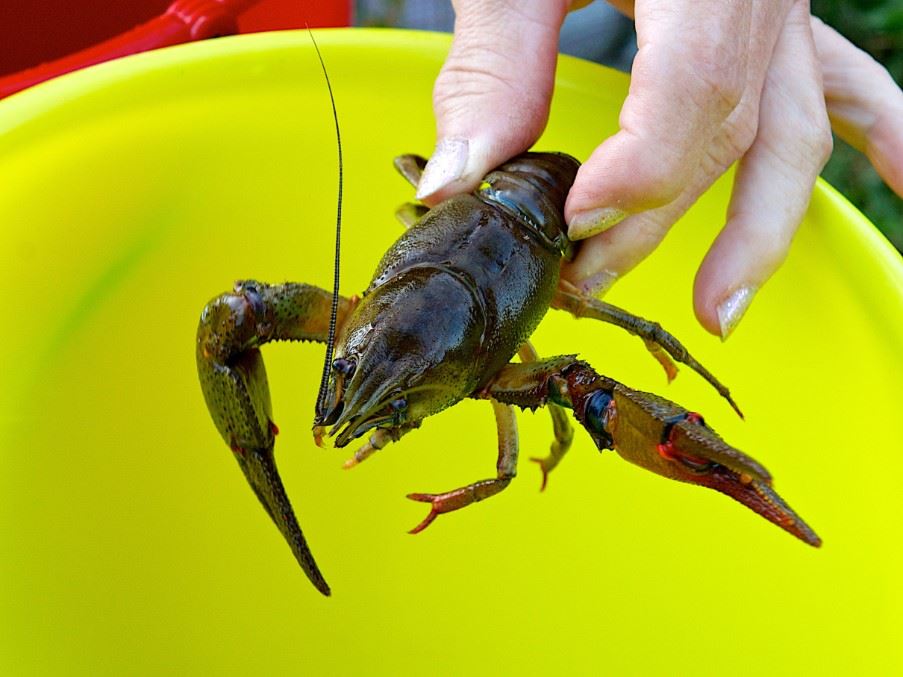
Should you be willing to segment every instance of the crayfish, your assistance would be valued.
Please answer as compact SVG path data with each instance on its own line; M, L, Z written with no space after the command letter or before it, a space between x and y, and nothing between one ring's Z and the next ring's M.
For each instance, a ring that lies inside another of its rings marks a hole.
M550 454L539 461L544 479L569 449L573 433L563 408L569 408L600 450L613 449L625 459L665 477L712 488L731 497L812 546L819 546L820 539L773 489L770 475L760 464L723 441L699 416L657 395L635 391L601 374L573 355L540 359L527 340L550 307L619 326L641 338L671 376L678 361L705 378L739 412L728 390L662 327L580 292L559 277L560 264L574 253L561 212L580 163L560 153L525 153L493 170L473 193L453 197L431 209L410 203L397 212L407 229L383 257L367 290L359 297L348 298L307 284L240 281L231 292L215 297L203 311L197 335L197 362L203 393L214 422L265 509L283 535L308 578L324 595L330 592L299 527L274 462L275 433L261 347L270 341L293 340L329 342L329 350L312 429L317 443L332 435L337 448L368 436L346 465L354 465L418 427L424 419L466 398L488 399L496 416L499 444L496 476L439 494L414 493L408 498L430 504L429 514L413 531L421 531L437 517L500 493L515 476L518 453L514 407L550 409L555 439ZM397 169L416 187L426 160L408 154L395 160Z

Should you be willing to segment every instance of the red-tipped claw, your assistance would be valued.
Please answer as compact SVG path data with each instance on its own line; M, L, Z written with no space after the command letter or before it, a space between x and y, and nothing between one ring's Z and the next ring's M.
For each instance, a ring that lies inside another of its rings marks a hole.
M510 480L511 476L506 476L488 480L482 480L441 494L415 493L408 494L407 498L420 502L430 503L432 507L426 518L408 533L416 534L422 531L433 522L438 515L454 511L494 495L506 487Z
M622 458L653 472L672 479L711 488L727 495L808 544L818 548L822 541L771 487L771 475L760 463L727 443L703 421L702 417L656 395L632 390L610 379L596 375L587 364L580 363L567 373L568 390L572 398L576 398L575 409L579 419L593 437L600 449L613 448Z
M428 527L442 511L436 508L436 496L431 494L412 493L407 495L409 499L421 502L427 502L433 504L431 511L424 520L408 532L410 534L415 534L419 533Z
M616 390L619 417L630 415L629 429L634 430L645 427L653 438L648 440L619 434L617 421L614 422L614 447L622 457L654 472L680 481L707 487L727 495L808 544L818 548L822 540L789 506L772 488L771 476L758 462L727 444L705 424L700 415L679 409L674 404L666 408L662 399L625 389Z

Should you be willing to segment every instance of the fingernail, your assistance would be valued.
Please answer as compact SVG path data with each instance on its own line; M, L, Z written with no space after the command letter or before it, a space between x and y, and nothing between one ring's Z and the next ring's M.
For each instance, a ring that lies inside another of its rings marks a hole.
M622 221L629 214L623 210L611 207L605 207L576 214L569 223L568 236L571 240L584 239L604 231Z
M617 280L618 276L615 272L608 270L604 270L595 274L583 281L579 283L579 288L585 293L600 298L606 293Z
M757 289L748 285L737 289L733 292L717 306L717 313L719 322L722 341L725 341L734 330L749 306Z
M416 195L417 199L421 199L434 193L462 177L467 164L469 149L468 139L457 137L439 140L433 154L427 164L421 177Z

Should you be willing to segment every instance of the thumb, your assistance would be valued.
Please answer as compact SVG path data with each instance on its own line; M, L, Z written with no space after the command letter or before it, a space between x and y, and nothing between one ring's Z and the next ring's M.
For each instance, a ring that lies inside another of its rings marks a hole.
M482 2L478 0L457 0L454 4L456 13L455 32L450 52L434 86L433 99L437 130L437 146L420 180L417 197L432 205L454 194L473 190L489 170L527 148L539 137L547 121L554 80L559 31L569 4L566 0L526 0L519 2Z

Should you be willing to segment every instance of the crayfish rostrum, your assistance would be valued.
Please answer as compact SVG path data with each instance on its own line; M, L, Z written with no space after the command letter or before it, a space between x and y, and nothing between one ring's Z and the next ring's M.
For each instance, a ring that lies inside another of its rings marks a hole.
M720 490L807 543L818 546L821 539L772 489L770 475L759 463L724 442L699 416L657 395L638 392L598 373L573 355L540 359L527 339L550 307L617 325L640 337L672 377L678 361L700 374L736 409L728 390L661 327L580 292L559 278L560 264L573 253L561 212L580 163L566 154L526 152L489 173L475 192L454 197L431 209L410 203L397 211L407 229L383 257L367 290L359 297L337 298L335 352L323 380L314 420L315 440L331 435L339 448L360 437L369 438L346 464L351 466L418 427L422 420L468 397L488 400L495 411L499 441L497 476L439 494L409 494L409 498L431 504L427 518L412 531L420 531L439 516L500 493L515 475L518 451L513 406L550 409L555 439L550 454L539 461L544 479L568 450L573 435L563 408L569 408L600 449L613 449L624 458L663 476ZM285 537L305 573L323 594L330 593L300 530L273 460L275 435L265 371L259 348L267 342L283 340L328 341L333 293L305 284L244 281L211 301L203 311L197 335L197 363L204 396L215 423L268 514ZM426 160L410 155L396 159L396 168L416 186Z

